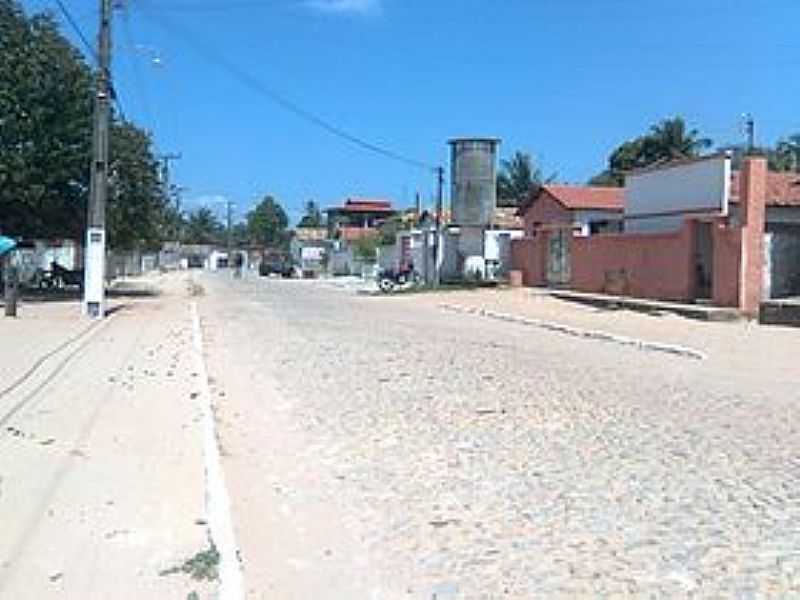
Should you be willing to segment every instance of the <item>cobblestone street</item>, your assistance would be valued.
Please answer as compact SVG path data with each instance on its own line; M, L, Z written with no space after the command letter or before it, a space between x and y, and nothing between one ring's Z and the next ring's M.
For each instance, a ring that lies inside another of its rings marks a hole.
M568 321L598 320L591 326L640 330L649 341L679 342L709 355L706 361L648 351L441 309L441 301L459 297L452 294L367 298L317 283L255 279L238 283L206 276L202 312L234 515L250 598L401 598L667 597L782 598L800 595L800 473L797 373L788 366L798 350L796 333L744 324L711 324L593 311L556 301L524 309ZM479 292L460 299L475 304L516 302L515 297ZM282 515L274 529L256 524L276 510ZM654 325L636 327L641 318Z

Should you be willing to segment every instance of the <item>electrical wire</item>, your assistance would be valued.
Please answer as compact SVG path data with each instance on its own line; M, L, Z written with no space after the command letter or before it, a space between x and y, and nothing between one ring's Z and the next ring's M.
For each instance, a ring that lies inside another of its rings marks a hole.
M400 153L351 133L340 127L305 109L264 84L254 76L225 58L221 53L197 40L191 33L160 15L157 20L146 8L144 14L158 26L166 30L170 34L180 37L208 60L227 71L244 85L264 96L284 109L326 131L330 134L340 138L364 149L412 167L430 171L436 171L438 167L414 158L408 157Z
M87 52L92 58L96 65L99 61L99 58L94 48L90 43L73 17L61 0L54 0L65 19L82 43Z
M99 58L97 53L70 12L63 3L62 0L54 0L57 6L67 22L84 47L87 53L89 54L95 65L99 65ZM121 117L122 121L127 121L121 100L111 77L109 75L109 85L112 98L116 105Z

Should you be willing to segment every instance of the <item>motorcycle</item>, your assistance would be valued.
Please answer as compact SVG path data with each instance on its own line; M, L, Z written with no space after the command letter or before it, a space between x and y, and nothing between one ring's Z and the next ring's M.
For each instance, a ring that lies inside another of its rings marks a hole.
M422 281L420 274L411 268L397 270L391 269L386 269L380 272L378 276L378 286L381 292L388 294L392 292L398 286L403 286L408 284L419 285Z

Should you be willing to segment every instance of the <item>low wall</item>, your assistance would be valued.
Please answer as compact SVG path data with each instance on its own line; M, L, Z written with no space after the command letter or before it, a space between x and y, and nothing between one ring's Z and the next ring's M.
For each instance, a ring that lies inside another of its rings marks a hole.
M712 297L713 303L718 306L739 307L739 286L741 263L741 251L742 239L741 228L725 226L724 222L715 223L712 230L713 248L713 274Z
M522 275L522 284L526 286L541 286L546 284L546 255L547 243L545 234L541 234L535 238L527 237L511 241L511 255L512 269L520 271Z
M693 224L687 221L678 232L645 234L600 234L583 238L571 238L571 287L577 291L596 292L663 300L688 301L694 298L693 253Z

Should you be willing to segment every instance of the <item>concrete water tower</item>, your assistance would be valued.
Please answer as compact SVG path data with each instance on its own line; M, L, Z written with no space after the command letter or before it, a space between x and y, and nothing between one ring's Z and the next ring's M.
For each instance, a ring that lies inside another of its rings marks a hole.
M457 138L449 140L451 151L451 224L461 227L488 227L492 220L496 206L497 152L500 140L496 138Z

